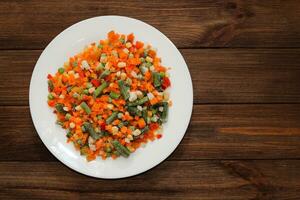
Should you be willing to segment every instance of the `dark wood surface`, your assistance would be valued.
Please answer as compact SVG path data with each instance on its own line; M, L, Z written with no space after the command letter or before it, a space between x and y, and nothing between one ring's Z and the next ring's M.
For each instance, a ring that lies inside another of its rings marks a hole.
M300 2L295 0L245 1L240 0L206 1L191 0L181 1L96 1L62 0L58 1L18 0L1 0L0 5L0 177L0 199L210 199L261 199L265 200L300 199L300 13ZM184 56L192 76L194 91L194 106L191 122L183 140L174 153L163 163L151 170L140 175L120 180L104 180L92 178L76 173L61 163L48 151L39 138L32 123L29 111L28 92L31 74L38 57L49 42L61 31L74 23L90 17L109 14L114 15L123 15L140 19L156 27L168 36L176 45Z

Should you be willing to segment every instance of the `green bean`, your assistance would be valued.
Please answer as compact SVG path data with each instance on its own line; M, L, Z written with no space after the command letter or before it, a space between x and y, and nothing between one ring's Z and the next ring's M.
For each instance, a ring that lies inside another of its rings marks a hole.
M117 113L116 111L112 113L111 116L109 116L106 120L106 124L109 124L113 122L117 117L118 111Z
M69 138L73 136L71 135L73 135L71 131L68 131L66 136Z
M145 133L146 133L150 130L148 126L144 127L141 131L141 134L137 136L134 136L133 139L135 140L139 138L141 137L139 136L141 136Z
M63 126L63 122L57 120L56 123L57 124L61 126Z
M120 38L119 41L123 44L125 44L125 39L124 38Z
M147 102L148 100L149 102L149 98L146 96L141 99L137 100L133 102L128 103L127 106L136 106L141 105Z
M88 105L84 102L83 101L80 105L83 110L88 114L92 113L91 112L91 110Z
M141 134L148 132L150 130L148 126L146 126L141 130Z
M118 141L117 140L113 140L115 141L112 141L112 143L114 147L120 155L125 156L123 157L128 157L130 155L130 151Z
M161 115L161 119L164 123L165 122L167 121L168 109L169 109L168 102L164 102L162 103L163 105L163 111Z
M72 118L71 114L67 113L65 116L66 121L67 120L70 120L71 116Z
M112 99L116 99L120 97L120 94L116 93L112 91L111 93L110 91L110 96Z
M93 84L89 82L86 84L86 88L88 88L88 89L94 86L93 85Z
M48 80L48 87L51 92L54 88L53 82L50 80Z
M121 122L117 125L119 129L120 128L121 128L125 125Z
M83 92L84 94L88 95L89 94L88 89L84 89Z
M108 88L108 83L104 81L98 88L97 86L97 88L94 92L93 94L94 98L98 97L107 86Z
M92 124L91 124L88 122L84 122L83 125L84 129L88 132L91 137L96 140L102 137L102 136L101 134L96 132L93 127Z
M78 62L76 61L75 61L72 63L73 67L77 67L78 66Z
M86 146L81 147L80 150L80 155L87 155L87 150L88 152L89 147L85 145Z
M108 153L111 153L112 151L113 150L109 147L108 147L104 150Z
M152 66L152 63L150 62L146 62L145 65L148 69L149 68Z
M153 77L153 83L155 87L159 87L161 84L161 78L159 73L155 72L152 73Z
M105 70L105 72L104 70L100 76L100 79L102 79L109 75L111 73L110 70Z
M128 107L127 110L131 115L135 115L140 116L142 115L141 111L139 110L135 107Z
M101 45L100 43L98 46L99 49L102 49L103 47L102 43Z
M99 63L97 67L96 66L96 71L99 71L104 69L105 65L103 63Z
M65 68L59 68L58 71L60 74L63 74L65 70L63 69Z
M142 118L143 118L146 123L147 121L147 117L148 111L147 110L143 110L142 113Z
M66 114L66 111L63 109L64 105L60 103L57 103L55 106L56 110L61 113Z
M79 139L75 142L81 146L83 146L83 143L81 139Z
M121 93L124 99L127 100L129 97L129 92L128 91L129 89L125 84L123 80L119 80L118 83L118 84L120 88Z
M50 92L48 95L48 99L51 100L55 99L54 98L54 97Z

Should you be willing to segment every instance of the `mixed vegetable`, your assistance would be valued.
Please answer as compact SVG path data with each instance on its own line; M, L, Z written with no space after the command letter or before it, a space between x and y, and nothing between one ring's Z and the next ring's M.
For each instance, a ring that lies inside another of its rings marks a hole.
M162 137L161 133L161 125L167 121L168 111L171 102L167 91L165 90L171 85L167 69L161 65L161 60L157 57L156 52L151 46L139 41L134 41L134 35L120 35L111 30L106 40L100 40L99 44L94 43L85 48L84 51L72 57L59 69L55 75L48 75L48 105L54 108L54 112L57 116L57 123L67 130L67 134L68 142L73 142L76 149L80 150L81 154L86 156L88 161L93 160L98 156L101 156L103 160L110 156L114 159L120 156L128 157L133 152L142 145L157 138Z

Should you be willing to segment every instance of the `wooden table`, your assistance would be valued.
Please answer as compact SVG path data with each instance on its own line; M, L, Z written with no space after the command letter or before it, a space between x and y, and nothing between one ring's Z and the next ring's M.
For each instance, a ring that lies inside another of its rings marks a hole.
M173 199L296 199L300 199L300 38L300 2L296 0L242 1L237 0L203 1L136 1L97 1L61 0L57 1L19 0L1 0L0 5L0 126L1 133L0 158L0 199ZM65 28L81 20L100 15L123 15L140 19L156 27L168 36L180 50L187 62L192 76L194 91L194 105L192 119L185 137L175 152L163 163L151 170L135 177L118 180L104 180L92 178L76 173L55 159L42 143L33 126L29 112L28 95L29 83L32 71L39 56L47 44Z

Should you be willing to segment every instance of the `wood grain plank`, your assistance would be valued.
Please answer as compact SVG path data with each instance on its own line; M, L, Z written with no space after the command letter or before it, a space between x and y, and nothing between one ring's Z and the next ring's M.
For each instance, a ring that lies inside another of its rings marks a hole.
M290 199L288 200L300 198L300 185L299 181L300 175L300 160L295 160L273 161L268 160L260 161L256 160L252 161L235 161L168 161L164 162L157 167L141 175L125 179L115 181L111 180L104 180L91 178L74 172L58 162L0 162L0 196L2 199L13 198L47 199L51 198L60 199L88 199L101 197L101 199L126 199L130 197L134 199L176 199L246 199Z
M250 105L245 104L241 105L195 105L193 111L192 118L189 127L185 136L178 148L169 159L175 160L224 159L275 159L300 158L300 107L297 105L278 105L274 104L270 105ZM5 161L47 161L56 159L46 149L40 140L32 124L28 107L18 106L2 106L0 109L0 119L3 123L0 124L0 129L2 133L0 139L0 160Z
M1 0L0 5L0 49L40 49L45 47L56 35L69 26L84 19L96 16L107 15L122 15L136 18L144 21L156 27L164 33L179 47L294 47L300 47L300 28L299 24L300 10L299 2L295 0L282 1L278 0L264 1L219 0L215 1L182 0L174 2L170 0L164 1L144 1L128 0L125 4L122 0L97 2L90 0L54 0L45 2L38 0L23 1L13 0Z
M286 103L300 103L300 50L298 49L200 49L186 49L181 51L187 62L192 78L194 90L194 103ZM29 84L32 71L41 51L0 51L0 105L28 105Z

